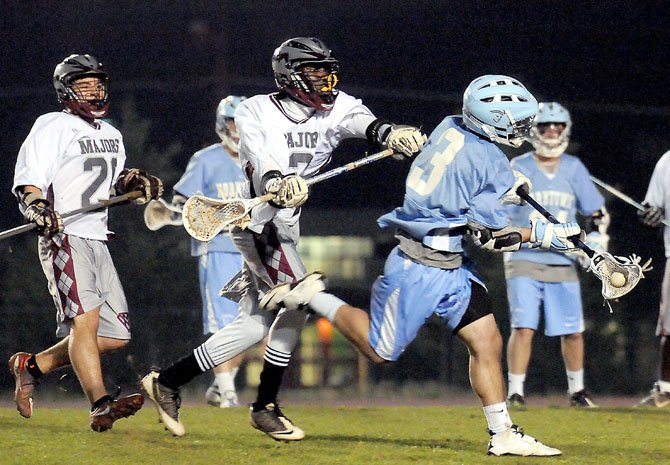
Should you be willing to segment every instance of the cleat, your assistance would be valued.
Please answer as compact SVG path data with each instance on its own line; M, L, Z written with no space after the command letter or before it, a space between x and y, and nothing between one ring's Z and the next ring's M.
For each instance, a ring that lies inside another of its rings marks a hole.
M557 449L547 446L531 436L524 434L521 428L513 424L511 428L501 433L493 434L489 431L491 437L488 444L487 455L491 455L500 456L504 455L527 456L554 456L561 455L561 451Z
M220 393L216 384L212 384L207 390L205 396L206 401L209 405L217 407L221 405L222 398Z
M133 415L139 411L143 405L144 401L144 396L140 393L136 393L125 397L105 402L90 413L90 424L92 429L97 432L104 432L112 428L113 424L116 420L128 417Z
M300 280L296 282L290 291L284 296L283 301L284 307L290 310L300 309L305 307L313 297L317 293L325 290L325 286L322 273L317 271L306 275Z
M662 408L670 405L670 392L661 391L657 383L655 383L651 391L650 390L650 395L641 400L635 407L651 407Z
M152 371L142 379L142 386L155 405L159 416L159 420L164 424L165 428L175 436L183 436L185 433L185 429L179 418L179 411L181 400L179 389L175 390L161 384L158 380L159 372Z
M37 383L36 379L27 371L26 363L31 356L31 354L23 352L18 352L11 356L8 362L9 370L15 380L15 387L14 398L17 410L23 418L31 418L33 410L33 394L34 388Z
M295 310L305 307L316 293L325 290L325 285L323 281L323 274L317 271L308 274L298 281L294 283L285 283L279 284L269 290L261 300L259 304L260 308L269 311L277 311L284 307L290 310Z
M586 408L598 408L598 405L593 402L589 395L584 389L580 391L576 392L570 396L570 405L575 407Z
M523 410L526 408L526 403L524 397L518 393L514 393L508 397L506 401L508 408L513 408Z
M237 395L235 391L229 390L224 392L223 396L220 403L220 408L227 408L238 407L239 403Z
M254 412L252 407L250 413L250 420L251 426L258 430L263 432L272 438L278 441L295 441L302 440L305 436L304 431L295 425L287 418L276 404L271 403L266 405L264 409Z

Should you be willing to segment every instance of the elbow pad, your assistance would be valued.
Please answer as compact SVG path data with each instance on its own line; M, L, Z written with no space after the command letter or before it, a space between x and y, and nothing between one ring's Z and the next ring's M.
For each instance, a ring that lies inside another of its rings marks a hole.
M519 228L512 227L508 227L498 230L494 230L477 223L469 222L468 227L474 243L481 248L493 252L514 252L520 249L522 242L522 236Z
M366 137L369 143L376 145L381 147L386 139L392 127L393 123L387 120L378 118L373 121L369 125L366 130Z

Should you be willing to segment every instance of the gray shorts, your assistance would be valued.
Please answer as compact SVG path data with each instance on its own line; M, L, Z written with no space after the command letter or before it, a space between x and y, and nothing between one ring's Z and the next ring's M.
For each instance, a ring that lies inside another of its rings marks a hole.
M95 309L100 308L98 336L126 340L131 339L127 302L116 270L104 241L81 238L76 236L62 234L51 240L40 238L38 244L39 257L57 310L57 337L64 337L69 334L72 321L76 316Z
M657 336L670 336L670 258L667 258L666 261L664 275L661 288L661 296L659 310L659 315L656 333Z

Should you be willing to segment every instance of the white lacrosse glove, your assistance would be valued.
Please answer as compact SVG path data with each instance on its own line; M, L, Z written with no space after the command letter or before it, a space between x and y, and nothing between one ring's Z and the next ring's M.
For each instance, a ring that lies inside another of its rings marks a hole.
M527 203L522 198L518 196L517 192L518 188L525 185L526 187L526 191L530 194L532 187L532 183L529 178L519 171L513 170L515 180L514 184L510 190L506 192L502 199L502 205L516 205L521 206Z
M583 232L578 224L574 222L554 224L535 218L531 222L530 246L533 248L550 249L558 251L569 251L577 248L570 238L577 236L581 239Z
M408 158L410 158L418 153L426 142L428 137L417 128L412 126L402 125L393 125L389 131L385 141L385 146L403 155Z
M309 193L306 181L299 175L292 174L284 177L276 177L269 180L265 186L265 191L276 195L271 201L282 208L295 208L301 206L307 201Z

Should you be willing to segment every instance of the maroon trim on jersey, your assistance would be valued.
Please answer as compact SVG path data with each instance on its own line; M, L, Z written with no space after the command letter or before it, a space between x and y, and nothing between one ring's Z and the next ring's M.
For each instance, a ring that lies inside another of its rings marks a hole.
M277 97L280 94L271 94L269 97L271 101L286 118L292 122L296 124L301 124L309 120L311 116L303 119L302 120L298 120L292 117L286 112L281 103Z
M72 257L72 250L69 241L69 236L63 233L60 247L52 241L50 245L54 275L55 280L57 287L62 310L67 318L85 313L78 295L74 263Z
M266 224L261 234L253 233L254 243L258 254L273 284L285 283L286 282L292 283L297 281L295 274L292 269L282 248L275 229L272 225ZM282 278L278 277L282 272Z

